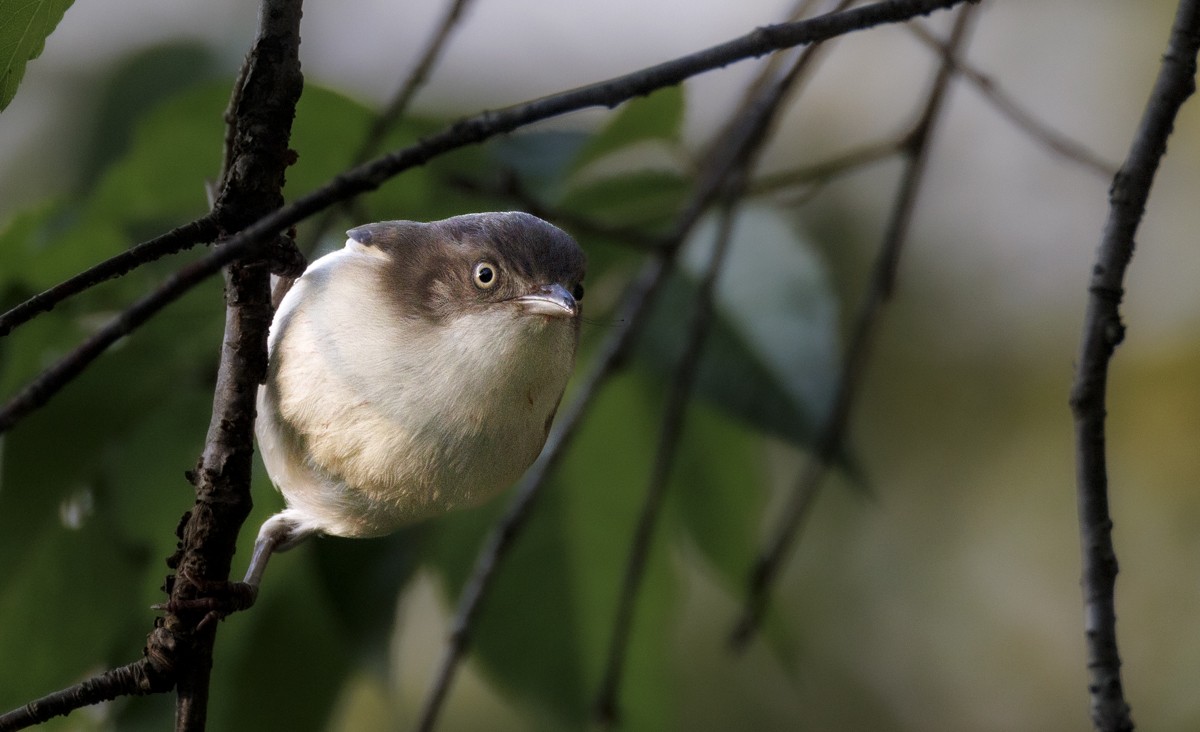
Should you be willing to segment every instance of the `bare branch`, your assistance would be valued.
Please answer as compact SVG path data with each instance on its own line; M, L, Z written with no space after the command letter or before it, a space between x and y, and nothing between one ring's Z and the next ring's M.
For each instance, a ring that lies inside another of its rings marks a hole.
M815 43L847 33L889 23L905 21L972 0L891 0L798 22L763 27L737 39L633 73L527 103L466 118L416 144L343 172L324 186L263 217L229 237L209 263L227 264L241 256L248 248L273 237L293 225L337 203L375 189L394 176L446 152L477 143L535 122L594 106L610 107L704 72L776 50ZM98 349L73 367L74 352L50 369L71 372L53 379L40 376L35 381L50 384L34 390L31 385L0 410L0 434L21 417L44 403L109 345L204 278L194 278L187 286L167 297L146 298L133 306L142 310L135 325L125 330L114 322L115 330L93 344L85 343L78 351ZM32 402L25 393L37 391Z
M1133 730L1133 722L1123 692L1116 635L1115 582L1118 569L1112 537L1112 520L1109 511L1105 440L1106 393L1109 363L1124 334L1119 308L1123 293L1123 279L1133 254L1135 234L1142 218L1153 180L1180 108L1195 89L1196 58L1200 45L1200 0L1180 0L1160 71L1122 168L1113 181L1109 196L1110 207L1091 277L1078 365L1070 399L1076 427L1077 487L1083 570L1082 574L1092 718L1095 729L1110 732Z
M678 250L705 211L722 195L730 181L767 137L767 130L774 118L772 112L781 99L763 95L758 104L746 106L743 111L750 119L731 127L704 159L707 165L701 172L689 202L685 205L670 235L627 290L620 309L620 329L610 337L569 407L560 415L542 453L523 479L509 508L492 530L477 556L476 563L460 597L445 650L432 682L416 727L421 732L431 732L434 728L457 669L468 647L472 628L495 572L527 522L546 479L563 455L587 409L608 377L622 366L629 347L639 331L643 316L658 294ZM790 83L779 84L782 96Z
M611 107L663 87L677 84L692 76L742 60L786 48L811 44L851 32L887 23L898 22L961 4L967 0L891 0L797 22L762 27L749 34L716 46L629 74L518 105L464 119L413 146L397 151L345 172L323 187L299 199L281 211L258 222L243 234L249 239L276 232L330 205L375 188L404 170L423 164L435 156L503 134L532 123L594 106Z
M774 582L784 560L795 542L800 525L829 466L840 450L883 307L893 293L899 260L908 232L927 162L931 142L953 73L951 62L943 61L933 82L923 113L905 149L907 165L869 286L855 323L843 362L833 406L813 447L810 462L799 478L776 530L757 560L750 576L746 606L731 636L735 647L743 648L759 627ZM965 41L969 20L976 8L964 7L956 18L949 42L950 48L958 48Z
M451 0L441 22L432 35L413 69L382 112L377 115L351 160L351 165L359 165L376 153L390 130L403 117L416 94L423 85L448 43L451 33L464 17L473 0ZM324 236L338 216L338 209L330 207L306 236L307 243L303 248L307 252ZM351 207L349 199L339 208L348 211Z
M465 15L474 0L451 0L438 27L430 38L418 61L403 84L386 107L374 121L353 159L355 164L362 162L378 150L386 134L405 113L417 91L424 85L431 71L447 45L451 33Z
M1013 97L1003 90L994 79L952 52L947 44L939 40L918 21L907 26L921 41L940 54L953 65L955 71L971 82L998 111L1037 142L1057 154L1107 179L1115 175L1117 169L1115 165L1077 141L1040 121Z
M139 300L95 332L68 354L46 369L0 408L0 435L8 430L22 418L43 405L64 386L77 376L113 343L132 332L164 307L219 271L242 254L245 247L235 248L224 246L216 249L205 257L187 265L171 276L157 289Z
M728 126L724 136L737 142L732 148L738 152L728 171L723 189L723 208L713 252L699 285L692 319L687 330L685 346L667 396L659 440L642 509L635 529L618 603L605 669L594 707L597 723L609 728L620 720L618 697L626 650L632 631L635 605L682 430L683 422L705 341L711 326L712 302L731 236L738 202L746 192L746 181L757 161L785 102L795 90L825 46L818 44L805 48L781 75L772 64L765 68L757 83L751 85L741 106ZM851 0L841 0L836 10L844 8Z
M64 716L77 709L123 696L143 695L168 691L174 684L173 670L156 667L150 655L133 663L107 671L73 686L45 696L0 716L0 732L13 732L43 723L57 716Z
M670 244L664 237L648 233L642 228L612 224L549 205L527 190L515 172L508 170L501 173L499 183L495 184L459 176L449 179L450 185L463 191L507 198L527 212L557 224L573 232L605 237L641 250L654 250Z
M597 721L603 726L611 726L619 720L618 697L626 650L631 632L636 596L639 591L653 536L682 429L688 401L690 397L704 343L711 326L714 294L717 278L722 270L736 215L736 201L732 197L722 210L715 246L697 292L693 315L687 331L685 346L667 397L656 456L649 480L645 499L634 534L619 599L603 677L594 708Z
M168 615L163 625L151 634L145 659L108 672L76 686L48 696L1 718L20 727L85 705L127 694L141 694L168 690L178 682L180 701L177 723L179 729L200 729L204 723L212 631L193 633L194 620ZM88 271L121 273L141 262L135 255L150 251L159 256L178 242L212 237L234 222L265 195L262 188L274 185L274 208L282 203L278 193L286 158L287 132L300 86L284 82L285 73L275 73L269 81L272 98L251 104L259 115L279 114L279 102L289 105L277 150L256 142L257 162L243 167L243 174L254 182L247 184L234 175L234 186L240 188L245 200L227 203L214 213ZM0 411L0 432L44 400L120 336L126 334L167 303L229 263L240 253L223 247L179 271L155 292L139 301L87 341L70 356L46 372ZM207 525L197 528L216 513L245 512L249 510L249 430L242 429L245 459L239 461L229 454L221 454L219 470L208 452L196 479L202 487L197 505L183 531L185 546L182 559L191 576L202 577L219 570L222 558L220 549L212 550L219 532ZM226 391L251 395L248 414L241 403L241 417L226 408L214 420L215 435L253 422L253 393L261 372L231 359L227 350L220 383ZM226 348L236 347L243 361L253 360L256 342L261 350L270 311L267 307L254 330L243 316L227 335ZM208 490L224 470L235 474L242 469L244 501L225 496L215 502L217 490ZM265 7L264 18L293 25L292 34L298 43L299 4L290 12L273 13ZM226 574L240 520L221 524L231 528L224 558ZM244 110L242 120L252 135L264 132L255 114ZM174 659L182 651L189 660L188 669L177 680ZM276 42L281 29L267 22L260 37ZM244 308L250 299L242 288L233 287L242 294L232 308ZM173 583L176 592L188 590L188 580ZM84 274L60 286L64 291L74 282L86 282ZM266 293L265 269L255 278ZM273 152L277 165L263 165ZM275 65L260 61L259 72ZM216 449L217 439L210 435L210 450ZM254 211L249 221L262 214ZM258 359L265 365L265 353Z
M332 205L377 188L395 176L441 155L535 122L589 107L610 107L707 71L776 50L814 43L851 32L911 18L961 4L969 0L892 0L794 23L765 26L737 39L630 74L519 105L466 118L421 142L346 171L318 189L262 217L232 236L206 263L229 264L248 249ZM202 279L196 272L217 270L195 269L185 285L176 275L167 295L157 293L132 306L140 311L135 319L127 312L113 322L113 328L79 346L78 353L68 355L0 409L0 434L19 419L44 403L109 346ZM50 378L49 371L62 372Z
M750 187L750 194L755 195L773 194L788 189L801 186L820 187L836 177L884 160L903 150L913 133L909 131L892 139L866 144L820 162L762 176L755 180Z
M639 334L644 314L656 297L668 271L673 249L665 249L650 260L627 289L618 313L618 328L603 345L588 374L583 380L571 402L559 415L541 454L525 475L504 515L492 529L479 552L471 574L462 590L445 649L428 692L415 729L425 732L433 730L459 665L469 646L471 632L495 573L530 517L549 474L556 468L602 385L625 363L629 348Z
M16 328L39 314L51 310L59 303L98 284L125 274L137 267L160 258L189 248L197 244L214 240L217 234L217 227L211 215L205 215L191 222L122 252L17 305L0 316L0 339Z

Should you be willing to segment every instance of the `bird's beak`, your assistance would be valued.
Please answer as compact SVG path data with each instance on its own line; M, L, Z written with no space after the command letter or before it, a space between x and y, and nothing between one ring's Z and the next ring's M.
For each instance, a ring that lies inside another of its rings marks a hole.
M542 285L533 292L515 299L527 313L558 317L574 317L579 313L579 307L577 301L561 284Z

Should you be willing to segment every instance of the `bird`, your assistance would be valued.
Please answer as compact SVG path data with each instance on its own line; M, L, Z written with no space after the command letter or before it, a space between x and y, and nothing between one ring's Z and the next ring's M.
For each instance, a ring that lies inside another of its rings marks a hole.
M268 336L268 371L257 397L256 437L266 471L287 505L261 525L243 583L256 596L268 559L314 535L373 538L456 508L478 505L517 481L542 450L573 368L579 339L586 256L571 235L532 214L511 211L468 214L433 222L385 221L350 228L344 247L313 261L280 300Z

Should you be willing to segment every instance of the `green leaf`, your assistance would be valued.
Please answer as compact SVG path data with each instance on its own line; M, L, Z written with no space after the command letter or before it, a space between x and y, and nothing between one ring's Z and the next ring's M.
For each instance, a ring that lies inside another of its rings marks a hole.
M837 305L822 262L775 211L762 205L743 208L737 219L723 274L718 282L712 328L698 369L696 394L757 428L803 446L808 444L816 424L828 411L838 373ZM661 373L673 373L682 352L685 326L694 306L695 284L713 243L716 223L711 218L698 227L684 253L680 274L670 281L650 319L638 350Z
M24 75L27 62L39 56L44 48L45 40L56 27L69 7L73 4L73 0L1 0L0 5L0 111L6 108L13 98Z
M647 96L629 101L621 109L583 148L574 162L573 168L577 170L619 149L641 141L656 140L675 142L679 140L685 108L684 88L678 85L660 89Z
M747 572L756 556L760 524L766 500L765 486L767 481L763 438L708 404L694 400L689 407L687 421L673 469L668 503L686 536L700 552L707 564L716 570L724 585L740 598L744 593Z

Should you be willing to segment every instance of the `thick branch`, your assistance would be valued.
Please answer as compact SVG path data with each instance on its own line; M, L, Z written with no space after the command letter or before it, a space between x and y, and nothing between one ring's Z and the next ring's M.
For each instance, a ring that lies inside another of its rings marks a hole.
M1200 44L1200 0L1180 1L1163 63L1123 167L1114 179L1110 192L1110 209L1092 271L1079 360L1070 400L1076 424L1077 491L1081 538L1085 623L1093 725L1100 731L1133 730L1133 723L1123 693L1116 633L1115 584L1118 567L1112 539L1112 521L1109 513L1105 445L1106 391L1109 361L1125 333L1119 311L1125 272L1133 254L1135 233L1140 223L1158 165L1163 155L1179 109L1195 89L1196 57Z
M733 641L736 647L743 647L757 630L779 571L796 539L800 527L827 469L840 450L883 307L890 298L894 289L900 255L906 239L926 166L931 142L953 73L951 62L944 60L939 68L920 119L905 147L908 161L871 279L844 357L833 406L815 443L810 461L800 476L785 508L778 527L752 569L744 611L733 632ZM955 49L965 40L968 21L975 8L968 7L960 10L948 44Z
M238 532L251 508L250 490L256 393L267 372L266 338L272 315L269 288L269 249L250 250L229 268L226 277L226 327L210 425L203 454L192 476L197 501L180 529L181 549L168 563L178 570L171 587L171 608L203 594L206 584L228 580ZM260 12L260 29L230 111L230 164L213 212L224 232L235 232L283 205L284 172L294 157L288 147L293 117L303 84L298 55L301 0L263 0ZM168 611L164 626L179 637L181 660L177 685L176 730L204 730L216 623L200 623L203 611Z

